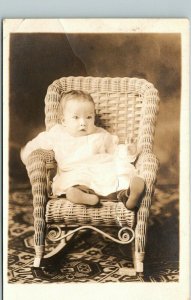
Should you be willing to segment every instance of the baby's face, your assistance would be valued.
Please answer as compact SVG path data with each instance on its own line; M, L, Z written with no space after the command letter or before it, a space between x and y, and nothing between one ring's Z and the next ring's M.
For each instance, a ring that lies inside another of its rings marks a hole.
M63 122L66 129L69 134L76 137L81 136L89 135L95 131L94 120L95 122L95 111L94 104L90 102L87 101L83 101L85 102L74 100L73 99L66 102L64 109L64 120Z

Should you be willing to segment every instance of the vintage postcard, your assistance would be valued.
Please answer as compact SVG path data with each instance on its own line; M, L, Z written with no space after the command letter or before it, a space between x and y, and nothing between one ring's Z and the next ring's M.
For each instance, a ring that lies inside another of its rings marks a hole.
M5 19L3 23L3 153L4 168L3 173L4 199L3 204L4 240L4 292L6 300L13 299L15 294L20 299L45 299L69 297L73 299L119 299L130 297L134 299L169 299L186 300L189 296L189 22L185 19Z

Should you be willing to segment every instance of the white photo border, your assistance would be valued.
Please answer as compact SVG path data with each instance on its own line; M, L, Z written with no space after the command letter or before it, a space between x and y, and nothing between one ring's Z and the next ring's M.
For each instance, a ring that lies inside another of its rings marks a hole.
M6 300L13 299L45 299L52 299L56 297L57 300L70 296L70 299L113 299L121 298L154 300L163 299L189 299L189 193L189 21L186 19L5 19L3 26L3 88L3 126L4 130L3 139L3 159L4 163L3 178L4 199L3 204L3 237L4 243L3 247L4 289L4 295ZM9 38L11 33L18 33L21 32L33 32L94 33L181 33L181 60L182 64L181 75L181 107L180 130L180 231L180 275L178 283L130 283L126 284L122 283L94 284L23 284L8 284L7 279L7 249L8 239L7 235L8 229L8 164L9 100Z

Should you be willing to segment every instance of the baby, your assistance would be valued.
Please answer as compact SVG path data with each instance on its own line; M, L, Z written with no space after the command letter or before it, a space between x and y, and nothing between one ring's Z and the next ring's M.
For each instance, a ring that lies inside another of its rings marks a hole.
M135 208L144 189L145 184L143 179L137 175L136 170L133 164L137 156L137 152L135 146L128 147L125 145L118 145L118 136L112 135L103 128L95 126L95 105L92 97L88 94L81 91L73 91L63 94L59 106L60 124L57 124L47 131L41 133L24 147L21 151L21 157L24 164L26 164L27 159L31 152L38 149L53 150L55 154L55 158L58 166L56 175L53 180L52 188L53 194L59 196L65 194L67 199L74 203L90 205L94 205L98 204L100 198L117 193L118 200L123 202L127 209L131 209Z

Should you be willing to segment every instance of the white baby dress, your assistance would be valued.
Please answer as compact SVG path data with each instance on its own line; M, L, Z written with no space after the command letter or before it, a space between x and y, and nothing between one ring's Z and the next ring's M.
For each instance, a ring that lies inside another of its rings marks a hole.
M22 161L26 164L27 159L31 152L38 149L53 150L55 154L55 158L58 165L57 173L54 178L52 187L54 196L64 194L69 187L77 185L84 185L93 190L99 195L106 196L112 193L129 187L130 180L136 173L136 168L130 163L135 160L136 156L128 156L127 154L124 160L124 150L125 145L118 145L118 137L109 133L101 127L95 127L95 132L89 135L76 137L71 136L62 125L57 124L48 131L42 132L22 149L21 155Z

